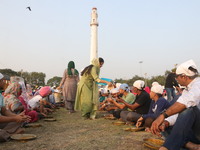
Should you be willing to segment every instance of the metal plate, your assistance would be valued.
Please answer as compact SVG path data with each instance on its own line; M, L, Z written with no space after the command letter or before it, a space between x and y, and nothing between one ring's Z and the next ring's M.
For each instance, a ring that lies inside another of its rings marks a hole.
M35 139L37 136L33 134L15 134L11 136L11 139L16 140L21 140L22 141Z
M154 150L159 150L160 147L164 144L164 140L163 139L151 138L146 138L142 140L144 141L143 145Z

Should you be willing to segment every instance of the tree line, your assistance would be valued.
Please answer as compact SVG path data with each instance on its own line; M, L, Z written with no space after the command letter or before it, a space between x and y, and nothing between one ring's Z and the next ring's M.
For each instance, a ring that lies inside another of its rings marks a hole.
M5 75L10 77L13 76L19 76L23 78L24 78L25 81L33 86L45 86L43 85L56 86L56 88L59 84L62 78L62 77L55 76L51 78L45 83L46 74L41 72L29 72L25 71L25 72L21 70L22 71L15 71L11 69L0 69L0 72ZM164 75L153 76L150 78L146 78L136 75L134 76L130 79L125 80L121 78L119 79L117 79L113 80L119 83L126 83L130 86L132 86L135 80L141 80L145 81L145 85L151 87L151 84L155 81L156 81L162 85L164 85L165 84L166 76L171 72L167 70L166 71Z

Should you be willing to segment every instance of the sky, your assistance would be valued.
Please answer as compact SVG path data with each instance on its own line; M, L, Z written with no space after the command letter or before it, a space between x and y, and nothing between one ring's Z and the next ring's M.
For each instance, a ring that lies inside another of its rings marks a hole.
M190 59L194 60L199 70L200 62L200 8L200 0L105 0L0 0L0 50L1 54L0 65L1 69L9 68L15 71L42 72L46 74L46 80L58 76L62 77L64 71L67 67L68 61L75 61L76 69L80 71L90 63L90 23L92 8L97 8L99 26L98 27L98 56L104 58L105 63L101 70L100 77L115 79L123 78L124 79L129 79L136 75L150 78L153 76L164 75L165 71L174 68L175 64L179 64ZM26 9L29 5L33 11Z

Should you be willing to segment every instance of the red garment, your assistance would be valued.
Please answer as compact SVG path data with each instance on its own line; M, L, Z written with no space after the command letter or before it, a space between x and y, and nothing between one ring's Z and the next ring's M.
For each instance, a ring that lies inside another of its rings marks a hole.
M150 89L147 85L144 89L148 94L150 93Z
M27 104L24 100L22 96L20 96L18 97L20 101L24 107L25 113L25 115L27 115L31 117L31 119L30 124L32 122L36 122L38 119L38 113L34 110L32 110L32 111L28 109L28 105Z

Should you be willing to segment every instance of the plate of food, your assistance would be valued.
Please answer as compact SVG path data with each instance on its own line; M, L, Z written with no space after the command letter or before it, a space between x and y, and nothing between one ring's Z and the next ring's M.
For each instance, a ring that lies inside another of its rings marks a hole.
M105 116L104 119L113 120L115 120L118 119L112 116Z
M130 131L135 132L141 131L145 129L145 127L137 127L133 126L135 127L131 127Z
M46 118L42 120L45 120L43 121L52 122L57 120L54 118Z
M129 128L125 128L122 130L127 131L131 131L131 130L130 126Z
M42 125L38 123L29 123L24 126L28 128L29 127L33 127L33 128L37 127L41 127Z
M160 147L164 144L164 140L159 138L147 138L143 139L144 144L143 142L143 144L144 146L154 150L159 150Z
M125 125L127 123L120 121L116 121L118 122L112 122L113 125Z
M11 139L16 140L26 141L27 140L32 140L36 138L37 136L33 134L15 134L11 136Z

